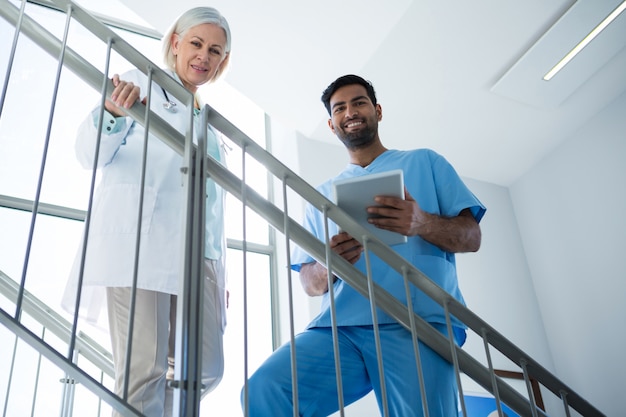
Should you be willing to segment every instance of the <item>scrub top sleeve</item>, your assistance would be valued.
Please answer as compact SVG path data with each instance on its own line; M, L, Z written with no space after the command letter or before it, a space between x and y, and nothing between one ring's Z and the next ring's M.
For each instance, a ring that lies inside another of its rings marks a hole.
M291 269L297 272L300 272L301 267L303 264L310 263L315 260L307 254L303 249L296 245L293 246L291 257Z
M485 207L464 183L452 165L442 156L432 151L431 160L433 171L433 176L435 183L440 210L442 215L447 216L456 216L464 209L469 208L477 222L481 220L486 211Z
M302 226L320 240L322 240L319 234L320 228L318 211L311 204L307 204L305 210L305 218ZM294 244L291 255L291 269L299 272L302 264L310 263L316 260L307 253L307 252L297 245Z

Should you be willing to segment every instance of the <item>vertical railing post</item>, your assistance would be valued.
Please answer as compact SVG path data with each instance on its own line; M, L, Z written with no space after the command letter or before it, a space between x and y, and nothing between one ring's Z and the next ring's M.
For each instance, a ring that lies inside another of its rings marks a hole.
M345 417L343 387L341 368L338 334L337 318L334 288L334 272L331 260L331 254L329 224L328 210L331 208L326 205L322 207L324 216L324 238L326 243L325 248L325 255L327 268L328 298L330 305L331 318L333 342L334 356L336 371L336 379L338 398L338 406L340 417Z
M43 181L45 169L48 158L48 153L52 127L57 101L60 78L63 67L65 53L72 14L72 9L69 5L68 7L64 31L58 61L48 119L38 179L32 211L29 233L26 248L20 284L20 289L17 297L15 318L19 321L22 313L22 305L27 274L29 265L31 252L41 193L43 186Z
M33 394L31 406L31 415L35 416L35 406L37 401L37 397L39 385L41 374L41 367L42 355L40 352L37 357L36 375L35 380L35 385L33 390ZM46 328L45 325L42 329L41 340L45 340Z
M246 145L241 146L241 178L242 178L240 190L241 190L242 216L242 262L243 274L242 278L243 284L243 316L244 320L243 327L244 349L244 380L247 381L249 377L248 328L248 292L247 269L247 219L246 212L247 208L246 177ZM244 411L246 417L249 415L249 393L247 383L244 388Z
M384 369L382 349L377 311L377 305L374 287L374 280L372 275L371 258L369 247L369 239L366 234L363 238L363 251L365 258L367 277L368 292L369 296L371 312L377 358L378 358L378 367L381 395L381 405L383 417L389 417L389 410L387 397L387 393Z
M406 267L402 267L402 274L404 283L407 302L407 310L409 314L410 329L413 341L414 353L416 364L416 372L418 373L419 385L422 401L422 410L424 414L424 417L429 417L428 405L422 364L421 359L421 355L419 351L419 337L415 322L415 317L410 286L408 278L408 271Z
M174 388L174 415L181 417L198 417L202 386L201 363L202 324L204 272L204 248L206 181L205 163L207 130L201 128L198 134L198 149L193 145L193 101L188 104L190 111L190 119L186 137L182 171L185 197L184 206L184 222L182 264L182 278L177 303L175 362L175 373L174 380L169 382L170 387ZM207 126L208 106L202 110L202 122L200 126Z
M466 417L467 413L464 396L461 378L460 375L460 370L455 339L451 321L451 315L449 309L449 299L443 304L446 319L446 323L448 334L448 339L450 346L452 361L454 368L458 387L459 397L459 401L463 412L463 416Z
M566 414L566 417L570 417L571 415L569 410L569 406L567 398L568 394L565 390L560 390L559 393L563 404L564 410Z
M16 353L17 351L18 338L16 335L14 342L11 364L10 369L8 376L7 386L6 389L4 406L2 415L5 416L7 415L8 406L10 398L10 394L13 381L13 375L15 364Z
M533 417L538 417L537 409L536 405L536 401L531 384L530 377L528 373L527 366L528 362L524 359L520 360L520 365L522 369L525 382L527 388L530 405L531 412Z
M60 414L61 417L71 417L73 414L73 410L75 394L76 384L77 383L74 378L70 375L66 373L64 377L59 380L63 385L62 394L62 398ZM73 352L72 361L73 363L77 363L78 353L75 349Z
M289 319L289 325L290 329L289 333L290 339L290 355L292 374L292 391L293 413L296 417L299 413L298 404L297 364L297 355L295 347L294 309L293 304L293 288L291 268L291 258L290 237L289 222L288 205L287 178L286 176L282 178L283 203L284 207L284 229L285 241L286 263L288 291Z
M4 104L8 88L11 72L15 55L23 17L25 8L27 2L26 0L22 0L22 2L19 15L18 20L15 26L15 31L10 54L8 60L5 80L1 91L0 98L0 114L1 116L4 106Z
M488 333L486 329L482 329L482 333L481 334L484 346L490 374L493 392L494 397L495 397L498 415L503 415L500 396L497 384L496 376L493 365L492 360L491 353L489 348L489 344Z

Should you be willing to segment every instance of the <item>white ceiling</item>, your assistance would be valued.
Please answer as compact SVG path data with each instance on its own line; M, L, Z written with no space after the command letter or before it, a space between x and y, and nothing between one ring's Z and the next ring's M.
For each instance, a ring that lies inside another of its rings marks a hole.
M463 176L506 186L512 183L626 89L626 11L550 82L542 81L542 76L623 0L490 0L466 1L416 0L319 0L302 3L290 0L212 0L209 4L219 9L228 19L233 36L232 64L225 80L266 111L271 117L313 139L331 143L339 143L327 128L327 115L319 99L324 88L341 74L356 73L372 81L382 108L381 138L386 147L402 149L429 147L445 155ZM190 7L208 4L199 0L154 3L150 0L122 0L132 9L162 34L175 17Z

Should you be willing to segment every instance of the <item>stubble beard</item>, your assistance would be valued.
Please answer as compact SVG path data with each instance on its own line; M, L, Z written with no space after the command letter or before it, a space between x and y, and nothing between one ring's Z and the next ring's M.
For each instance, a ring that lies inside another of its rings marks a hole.
M376 133L376 129L369 126L365 130L357 132L349 133L342 129L338 130L342 133L336 134L339 138L348 150L356 150L364 148L368 146L375 141Z

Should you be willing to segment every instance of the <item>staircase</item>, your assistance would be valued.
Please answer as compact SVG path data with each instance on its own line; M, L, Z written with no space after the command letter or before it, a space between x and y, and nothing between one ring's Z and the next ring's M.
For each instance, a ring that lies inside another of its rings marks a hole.
M243 153L244 159L250 157L262 165L281 188L282 197L273 202L262 196L247 184L245 175L237 175L209 158L202 160L193 144L152 112L145 119L145 105L137 104L128 112L138 123L147 124L157 137L185 157L189 167L204 163L207 174L226 190L268 223L282 240L276 246L287 248L296 243L317 259L325 260L330 269L408 329L418 338L455 365L459 381L467 377L493 395L501 415L503 403L520 416L554 416L563 415L602 416L601 412L478 316L444 292L427 277L382 243L369 235L361 226L210 106L203 110L205 120L230 139ZM69 320L28 291L27 268L37 260L27 257L20 277L0 272L0 291L3 296L0 312L0 322L14 338L10 341L14 352L4 357L15 357L24 342L34 351L38 370L44 361L57 368L63 376L49 386L36 376L28 380L35 385L33 399L21 399L23 415L56 415L58 411L42 410L36 396L53 393L61 398L60 416L86 415L74 410L76 387L86 390L84 395L93 397L89 412L99 416L103 403L127 416L141 415L111 391L112 366L110 353L86 333L79 331L78 317ZM72 49L67 41L70 25L81 24L101 43L107 57L115 53L144 72L179 100L191 103L191 95L113 31L80 7L69 1L53 0L48 5L66 13L66 29L52 34L27 12L26 1L19 6L8 0L0 0L0 17L15 29L5 81L0 98L0 139L5 106L18 105L9 94L11 79L21 74L12 68L13 57L29 51L18 48L24 37L56 60L58 67L37 69L49 72L50 89L59 93L58 101L53 101L49 114L42 110L28 116L40 118L43 124L53 123L55 105L62 105L62 75L69 70L101 96L109 96L113 87L107 81L109 67L107 58L104 72ZM296 198L311 203L353 236L363 236L367 248L398 271L408 283L418 287L444 308L449 320L453 315L484 341L485 358L472 357L375 284L370 290L369 279L307 232L289 213L297 211L292 202ZM40 198L45 192L45 183L40 177L34 186L37 191L33 201L12 196L0 196L0 207L25 212L31 217L28 247L33 245L33 230L39 216L58 216L81 221L85 212L45 203ZM508 375L493 368L493 355L506 357L516 368L526 388L522 393L505 381ZM198 398L192 383L182 390L175 408L180 416L198 416L199 408L182 399ZM7 415L10 393L20 389L19 376L9 371L3 415ZM193 247L200 241L192 232L198 218L188 218L186 246ZM193 175L186 175L191 194L190 207L202 191ZM194 292L193 278L186 277L181 293L185 298ZM196 346L186 346L181 355L193 357ZM193 336L191 326L179 330ZM556 404L560 406L544 410L546 404ZM465 404L461 401L463 415L467 415ZM40 169L44 175L45 155ZM199 259L189 259L190 264L198 263ZM244 238L242 250L248 249Z

